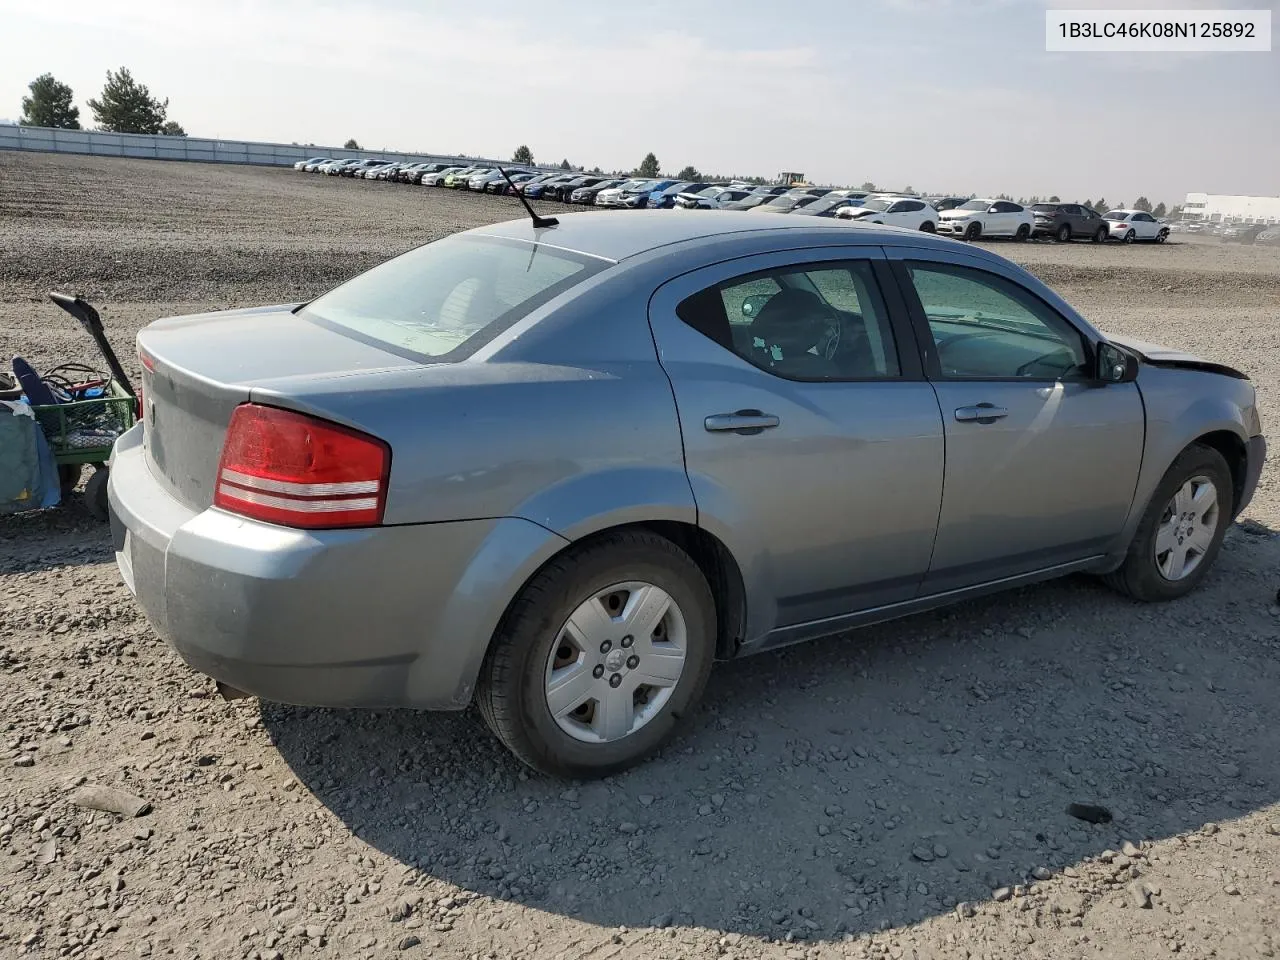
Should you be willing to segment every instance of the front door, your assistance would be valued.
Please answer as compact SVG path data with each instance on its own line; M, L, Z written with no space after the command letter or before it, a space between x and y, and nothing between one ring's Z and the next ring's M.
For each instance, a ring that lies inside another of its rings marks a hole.
M921 376L918 356L900 305L891 319L885 299L900 297L878 246L762 255L706 268L668 282L651 299L650 318L660 359L672 382L700 524L721 539L740 562L748 597L747 642L760 641L772 628L806 623L914 597L926 571L934 540L943 479L943 429L934 390Z
M1135 383L1100 385L1093 380L1090 342L1066 317L1018 283L985 269L980 260L967 266L907 258L897 272L927 348L926 365L939 399L946 437L945 482L937 540L923 593L930 594L1027 573L1104 554L1122 530L1134 495L1144 442L1144 409ZM905 258L928 255L903 251Z

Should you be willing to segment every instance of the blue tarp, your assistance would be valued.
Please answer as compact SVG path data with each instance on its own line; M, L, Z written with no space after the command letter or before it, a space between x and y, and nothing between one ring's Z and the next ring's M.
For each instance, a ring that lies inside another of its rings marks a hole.
M46 438L28 405L20 402L0 401L0 515L56 506L62 500L57 466Z

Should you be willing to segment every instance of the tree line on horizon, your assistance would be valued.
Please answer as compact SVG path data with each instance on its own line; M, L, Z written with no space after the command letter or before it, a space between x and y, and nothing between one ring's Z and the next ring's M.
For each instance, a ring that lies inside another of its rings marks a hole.
M161 100L151 94L147 86L136 81L125 66L116 71L107 70L106 81L100 96L87 101L99 129L108 132L187 136L182 126L167 117L168 99ZM19 125L48 127L77 130L81 129L79 108L74 105L72 88L47 72L28 84L29 95L22 98L23 115L19 120Z

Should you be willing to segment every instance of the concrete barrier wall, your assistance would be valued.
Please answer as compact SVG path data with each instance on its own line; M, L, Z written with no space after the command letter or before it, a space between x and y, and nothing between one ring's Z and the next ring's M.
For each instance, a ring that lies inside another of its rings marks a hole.
M395 161L453 161L471 163L510 163L494 159L372 150L351 150L318 146L136 134L120 134L95 131L0 125L0 149L219 163L288 166L300 160L323 156L339 159L365 157Z

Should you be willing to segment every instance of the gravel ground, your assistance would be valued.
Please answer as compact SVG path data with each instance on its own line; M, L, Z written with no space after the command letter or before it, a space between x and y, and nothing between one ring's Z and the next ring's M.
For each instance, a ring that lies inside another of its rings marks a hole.
M530 777L493 742L473 713L343 712L220 700L154 636L116 576L107 534L77 502L43 515L0 519L0 957L356 958L398 955L452 958L637 957L1274 957L1280 913L1280 471L1272 458L1252 507L1230 532L1214 573L1194 597L1160 607L1130 604L1086 577L1069 579L716 668L699 715L659 758L626 775L579 786ZM40 363L93 357L87 338L43 297L48 288L76 289L97 303L129 366L135 329L160 315L304 297L430 237L516 214L512 201L269 170L0 153L0 347ZM1254 376L1270 423L1280 414L1280 260L1275 251L1188 241L1147 248L999 244L998 250L1029 265L1104 328L1175 345L1242 367ZM128 817L84 807L83 786L110 786L146 801L146 811ZM1095 825L1065 812L1073 801L1105 805L1112 820Z

